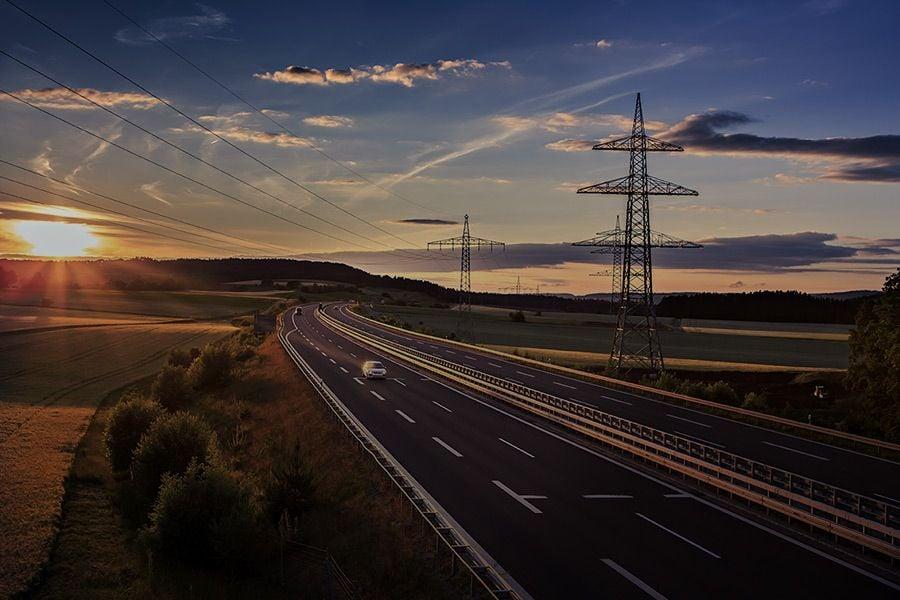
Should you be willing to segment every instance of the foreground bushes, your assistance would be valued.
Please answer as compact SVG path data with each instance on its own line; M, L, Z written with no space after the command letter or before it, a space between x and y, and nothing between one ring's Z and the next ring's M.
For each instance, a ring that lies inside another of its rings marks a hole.
M659 389L729 405L736 406L741 403L739 396L729 383L722 381L708 383L697 381L683 380L668 372L664 372L655 380L644 379L641 383Z
M215 444L209 426L196 416L186 413L176 413L161 417L154 421L141 438L134 452L132 464L133 481L138 492L151 504L156 495L165 473L179 475L185 473L192 461L206 464L215 454Z
M184 407L190 399L193 393L192 385L185 368L181 366L166 365L159 373L153 384L151 394L162 406L171 411L175 411Z
M149 429L152 423L164 413L163 408L157 403L151 400L142 398L134 398L120 403L111 410L104 434L104 442L107 456L114 470L125 470L131 466L133 454L139 443L143 434Z
M231 380L234 368L234 358L231 350L224 344L218 345L207 345L198 358L194 361L188 371L195 388L202 390L214 389L225 385Z
M157 500L150 517L150 524L144 532L145 539L151 548L162 556L198 566L221 565L230 569L246 571L258 564L261 556L261 511L253 496L251 489L222 467L205 465L194 459L182 475L164 475Z

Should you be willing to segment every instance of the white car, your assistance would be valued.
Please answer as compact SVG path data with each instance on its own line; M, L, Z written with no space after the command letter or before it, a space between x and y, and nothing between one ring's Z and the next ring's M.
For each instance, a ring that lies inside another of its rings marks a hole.
M366 361L362 367L363 376L367 379L381 379L385 378L387 371L383 364L377 361Z

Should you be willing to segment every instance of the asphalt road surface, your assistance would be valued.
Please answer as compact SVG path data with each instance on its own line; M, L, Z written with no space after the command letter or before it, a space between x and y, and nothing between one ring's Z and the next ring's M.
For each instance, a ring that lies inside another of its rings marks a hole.
M505 407L432 379L428 375L360 345L322 325L311 305L299 316L293 308L284 315L286 339L362 423L507 574L519 591L536 598L725 598L897 598L900 587L866 570L682 489L517 416ZM363 380L360 368L364 360L379 360L387 366L389 379L373 381ZM574 388L580 383L559 379Z

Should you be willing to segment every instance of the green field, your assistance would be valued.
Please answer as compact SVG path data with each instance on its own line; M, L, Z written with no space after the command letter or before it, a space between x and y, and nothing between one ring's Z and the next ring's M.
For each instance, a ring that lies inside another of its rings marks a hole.
M217 322L172 322L172 317L227 317L254 307L264 308L272 304L272 298L249 298L200 294L77 291L67 293L67 305L90 308L86 310L0 305L0 474L0 597L8 597L28 583L46 559L57 528L65 482L76 448L100 401L109 393L157 371L173 348L201 347L236 330L230 325ZM151 315L166 315L164 319L129 313L141 310ZM23 293L16 300L29 300Z
M667 320L661 323L660 340L666 357L698 361L713 369L717 363L739 364L750 370L756 365L808 369L845 369L848 361L847 326L709 321L691 319L690 323ZM540 317L526 311L526 323L515 323L508 318L510 310L491 307L473 307L474 326L470 341L480 344L518 348L559 350L599 354L607 354L613 341L613 316L572 313L543 313ZM427 327L444 336L455 329L458 316L455 310L375 305L375 314L389 315L414 327Z
M37 306L100 312L201 319L214 319L247 313L270 306L278 297L272 294L196 291L150 291L144 292L109 290L79 290L58 288L38 292L27 290L11 289L0 292L0 305Z

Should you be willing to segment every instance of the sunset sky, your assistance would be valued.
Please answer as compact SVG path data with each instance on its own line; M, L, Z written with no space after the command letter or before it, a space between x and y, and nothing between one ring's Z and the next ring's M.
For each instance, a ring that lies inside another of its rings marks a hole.
M587 274L606 268L605 258L568 244L612 227L625 202L621 196L575 195L576 188L627 174L627 154L589 151L592 143L630 128L635 93L640 91L651 135L682 144L686 152L651 154L650 173L701 192L697 198L652 198L653 229L705 244L703 249L654 253L656 291L791 289L822 291L877 288L900 263L900 81L900 4L892 1L710 2L512 2L382 3L188 2L109 1L260 110L260 115L179 59L100 0L78 3L44 0L14 2L247 154L242 154L62 39L4 0L0 5L0 88L47 112L0 95L0 255L157 256L293 255L346 262L372 272L411 275L450 285L459 282L454 254L427 255L426 242L460 234L462 215L469 213L473 235L505 241L507 250L474 254L473 288L486 291L516 282L548 292L607 291L608 279ZM236 181L76 96L61 83L246 183ZM60 117L159 164L151 164L50 116Z

